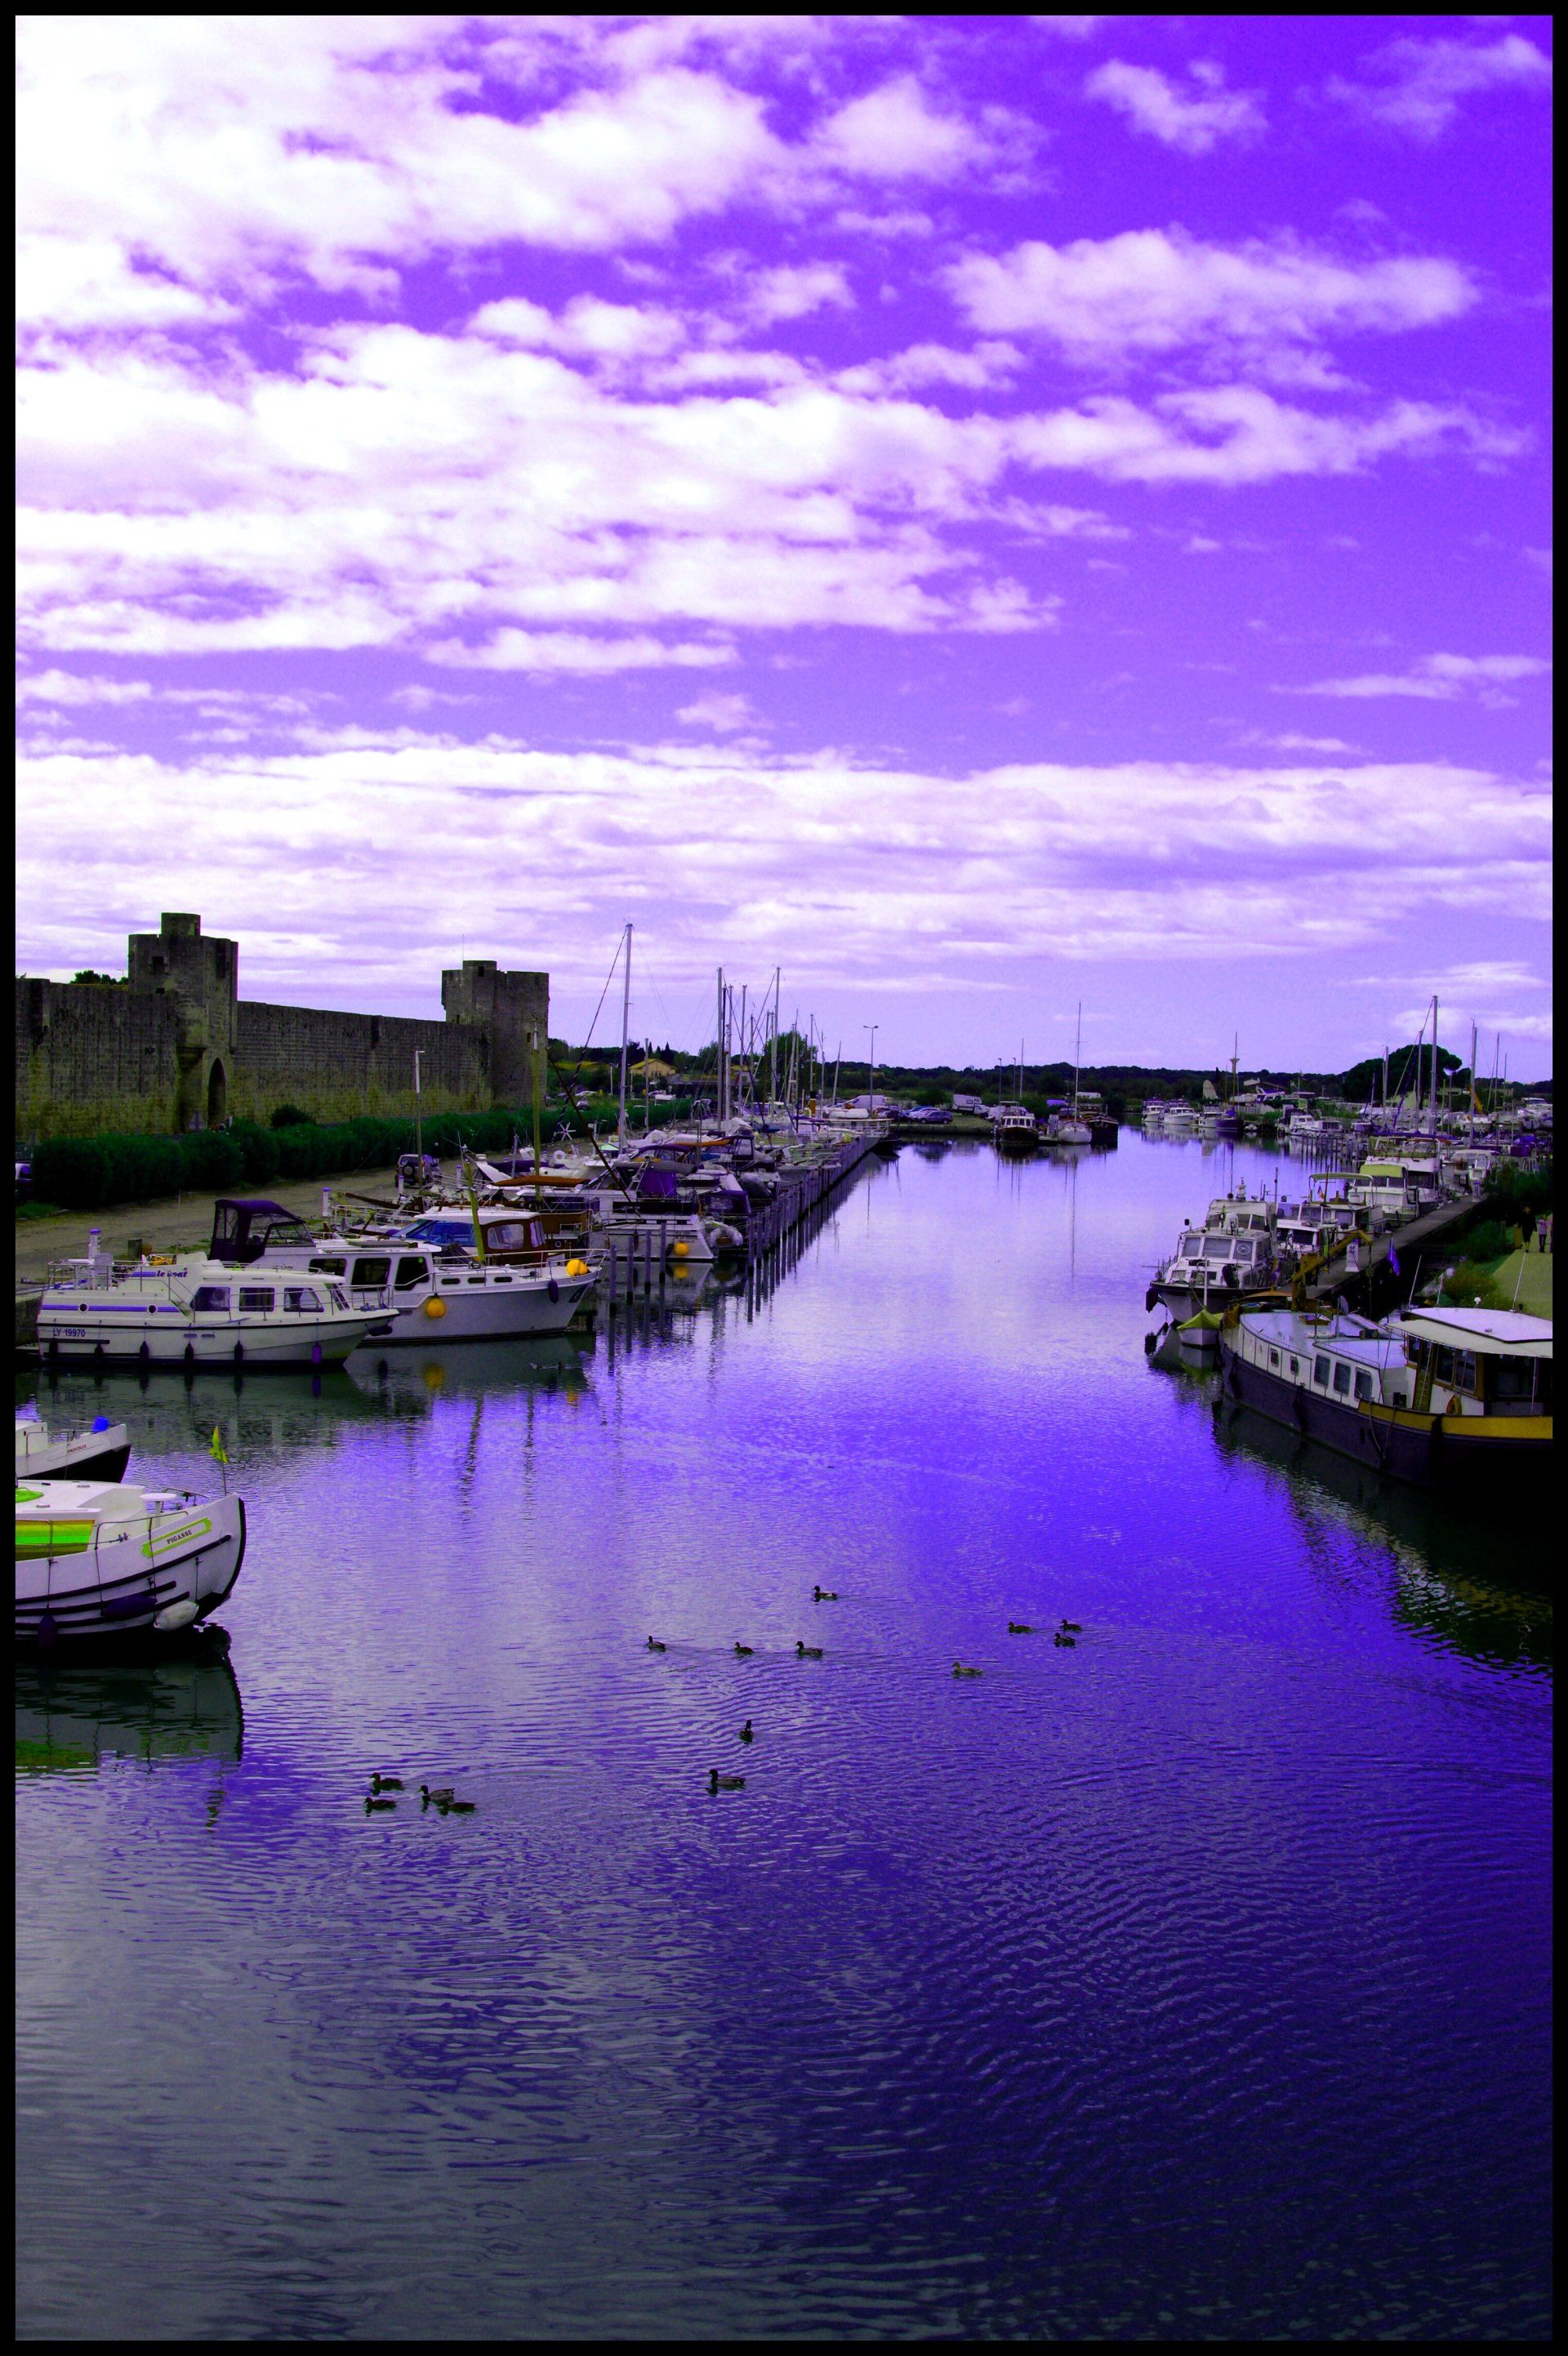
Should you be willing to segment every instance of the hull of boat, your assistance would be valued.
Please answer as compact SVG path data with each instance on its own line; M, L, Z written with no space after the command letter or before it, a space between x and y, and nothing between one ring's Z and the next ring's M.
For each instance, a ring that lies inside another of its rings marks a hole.
M17 1479L85 1478L119 1483L127 1466L131 1451L124 1426L116 1426L112 1433L95 1434L53 1443L16 1462Z
M1239 1402L1389 1477L1477 1503L1511 1506L1542 1496L1552 1463L1552 1425L1551 1417L1441 1416L1369 1402L1351 1403L1321 1396L1241 1359L1221 1341L1221 1360L1227 1394Z
M413 1306L394 1312L392 1331L375 1336L376 1348L439 1343L551 1337L565 1333L584 1302L596 1293L595 1282L577 1280L552 1280L549 1285L509 1290L498 1282L441 1290Z
M231 1593L242 1563L247 1536L243 1501L233 1495L195 1505L146 1542L120 1541L59 1555L30 1556L16 1565L15 1636L17 1642L36 1645L92 1638L172 1634L203 1621ZM179 1623L177 1630L159 1631L156 1622L172 1613Z
M323 1323L304 1316L287 1327L232 1321L192 1326L181 1319L77 1310L70 1312L40 1309L38 1330L39 1350L51 1361L89 1363L109 1361L152 1365L242 1365L249 1370L338 1364L388 1323L385 1315Z

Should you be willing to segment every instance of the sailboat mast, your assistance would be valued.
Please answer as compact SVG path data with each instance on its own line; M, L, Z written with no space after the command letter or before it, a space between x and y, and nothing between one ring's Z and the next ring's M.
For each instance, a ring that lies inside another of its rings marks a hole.
M1078 1004L1077 1027L1075 1037L1075 1054L1073 1099L1072 1110L1075 1121L1078 1116L1079 1089L1079 1077L1081 1049L1081 1001Z
M1432 1002L1433 1032L1429 1133L1435 1138L1438 1124L1439 1063L1438 1056L1438 1031L1439 1000L1434 992Z
M625 928L624 944L623 1015L618 1078L618 1145L624 1146L627 1133L627 1093L632 926L629 920Z

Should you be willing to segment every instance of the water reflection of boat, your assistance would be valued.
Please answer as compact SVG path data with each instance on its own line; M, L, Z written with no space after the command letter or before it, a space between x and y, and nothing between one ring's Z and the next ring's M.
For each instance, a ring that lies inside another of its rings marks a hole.
M436 1393L448 1398L495 1397L540 1390L582 1391L588 1387L582 1344L562 1335L535 1341L477 1342L405 1351L382 1362L370 1361L363 1376L384 1408L406 1412L409 1401L429 1401Z
M91 1770L105 1756L139 1760L208 1759L236 1764L242 1754L242 1714L239 1687L227 1657L228 1637L220 1628L182 1640L181 1649L145 1659L19 1655L15 1667L16 1766L27 1773Z
M1388 1547L1397 1581L1391 1603L1400 1623L1435 1633L1477 1659L1519 1658L1549 1667L1552 1657L1549 1560L1543 1550L1520 1543L1501 1545L1494 1518L1455 1512L1451 1502L1389 1479L1319 1443L1294 1433L1221 1393L1216 1398L1215 1436L1221 1453L1267 1465L1287 1483L1294 1510L1309 1527L1330 1515Z

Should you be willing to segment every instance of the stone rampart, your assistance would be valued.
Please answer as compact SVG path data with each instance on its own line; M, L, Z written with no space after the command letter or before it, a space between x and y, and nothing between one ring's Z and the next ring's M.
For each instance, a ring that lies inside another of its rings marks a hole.
M470 960L441 976L444 1022L273 1005L238 998L238 945L202 932L199 916L166 913L158 933L130 937L128 983L65 983L18 976L16 987L16 1122L21 1141L105 1131L181 1132L238 1117L266 1120L284 1104L321 1120L413 1113L413 1054L420 1052L420 1102L427 1112L483 1110L497 1103L522 1105L531 1094L532 1037L548 1032L548 975L499 970L493 960Z

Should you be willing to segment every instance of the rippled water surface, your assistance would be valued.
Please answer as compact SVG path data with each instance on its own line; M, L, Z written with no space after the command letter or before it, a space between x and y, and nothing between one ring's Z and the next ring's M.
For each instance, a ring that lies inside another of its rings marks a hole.
M28 2338L803 2335L1231 2338L1546 2336L1549 1612L1528 1534L1462 1523L1217 1405L1212 1380L1148 1365L1143 1290L1152 1258L1231 1173L1272 1177L1273 1163L1124 1134L1116 1153L1004 1165L987 1148L914 1149L868 1168L773 1286L628 1317L584 1345L405 1354L325 1378L71 1379L38 1394L45 1415L108 1412L133 1426L133 1476L206 1487L221 1420L252 1534L220 1650L137 1666L18 1668L21 2329ZM456 1784L475 1815L421 1813L418 1782ZM404 1777L395 1811L364 1815L370 1770ZM1083 1622L1075 1650L1006 1628ZM746 1785L709 1796L710 1766Z

